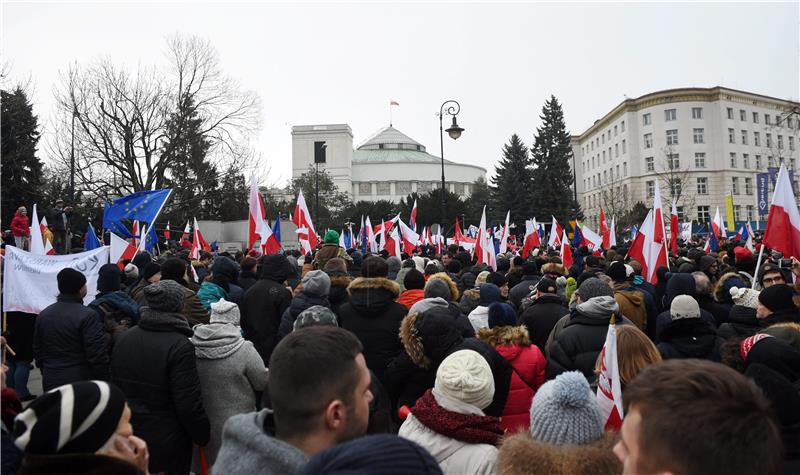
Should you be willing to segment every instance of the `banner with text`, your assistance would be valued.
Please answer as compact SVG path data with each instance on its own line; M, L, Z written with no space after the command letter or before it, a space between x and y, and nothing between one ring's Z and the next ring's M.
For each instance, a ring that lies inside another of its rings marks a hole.
M83 303L88 303L94 300L96 294L97 280L100 267L109 262L109 247L105 246L87 252L65 255L43 255L33 254L12 246L7 246L3 264L4 277L3 290L3 311L17 311L38 314L45 308L55 302L58 294L57 274L66 267L73 268L83 273L87 280L87 293Z
M758 214L763 216L768 214L770 201L769 198L769 173L757 173L757 190L758 210Z

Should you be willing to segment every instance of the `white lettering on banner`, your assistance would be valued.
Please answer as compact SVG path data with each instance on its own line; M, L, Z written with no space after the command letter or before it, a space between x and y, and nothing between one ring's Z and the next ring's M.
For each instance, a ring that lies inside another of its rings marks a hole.
M87 293L84 303L92 302L96 294L97 280L100 267L109 262L109 248L105 246L94 250L81 253L64 255L43 255L33 254L12 246L7 246L3 264L4 279L3 288L3 311L17 311L38 314L45 308L55 302L58 294L57 275L61 270L68 267L78 270L87 278Z

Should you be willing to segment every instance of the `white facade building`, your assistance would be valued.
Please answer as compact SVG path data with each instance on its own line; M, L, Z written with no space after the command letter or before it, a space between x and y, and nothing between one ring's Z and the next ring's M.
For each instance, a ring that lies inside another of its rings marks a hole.
M414 191L423 194L441 186L441 158L427 153L425 147L391 126L382 129L354 149L352 129L346 124L329 124L325 125L305 125L292 127L292 178L297 178L315 165L316 149L325 147L325 163L320 163L320 169L326 169L340 190L348 193L354 201L368 201L387 200L398 202ZM461 164L445 160L445 176L447 189L462 197L470 197L472 184L479 178L485 179L486 170L475 165Z
M601 206L608 218L622 214L640 201L651 207L655 182L659 184L666 216L675 198L682 220L705 222L713 217L717 206L725 217L725 194L733 195L735 220L764 220L766 215L758 216L757 175L784 162L790 171L796 170L800 133L800 103L721 87L665 90L625 100L581 134L572 138L578 200L589 223L597 226ZM797 191L797 175L793 183Z

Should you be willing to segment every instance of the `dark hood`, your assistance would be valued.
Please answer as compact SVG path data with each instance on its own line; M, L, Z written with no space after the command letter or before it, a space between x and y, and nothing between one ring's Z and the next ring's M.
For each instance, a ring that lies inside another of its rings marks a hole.
M717 338L716 333L712 327L706 322L698 318L683 318L685 319L673 320L666 324L659 335L660 344L669 344L675 348L678 352L687 357L698 358L707 358L715 347Z
M263 279L267 279L282 283L295 274L295 270L284 254L272 254L263 257L260 278Z
M684 295L695 296L696 292L696 286L694 278L691 274L677 273L675 274L671 274L666 284L664 308L670 308L673 299L679 295Z
M371 278L361 277L353 280L347 288L351 305L361 313L379 313L388 305L396 300L400 293L399 285L395 282L386 278L380 277Z
M563 301L561 297L555 294L543 294L532 301L532 306L543 304L554 304L563 305Z
M400 331L400 338L408 355L413 362L419 366L427 368L438 365L452 350L464 340L457 326L450 308L434 307L420 313L411 313L402 320Z
M316 296L304 293L301 293L294 297L291 301L289 309L291 316L296 319L301 312L313 306L318 305L325 307L330 308L330 303L327 297Z
M759 322L756 316L756 309L738 305L732 305L729 315L729 322L738 324L742 324L755 326L759 326Z
M90 307L98 307L104 303L108 304L118 309L135 322L139 321L139 306L136 301L132 299L129 295L121 291L117 291L104 294L89 304Z
M338 276L331 275L331 285L328 298L333 305L347 300L348 296L347 288L353 279L346 275L336 275Z

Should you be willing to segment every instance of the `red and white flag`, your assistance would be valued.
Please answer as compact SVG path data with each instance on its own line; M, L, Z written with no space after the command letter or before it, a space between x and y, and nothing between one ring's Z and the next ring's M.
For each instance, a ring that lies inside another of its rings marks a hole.
M441 225L437 227L437 234L435 238L436 252L437 255L441 256L443 251L443 246L445 238L442 234L442 229Z
M550 236L548 242L548 246L554 249L560 247L562 240L563 230L560 224L556 220L553 215L552 220Z
M638 261L642 266L642 277L650 283L655 284L657 280L656 269L661 266L667 266L667 262L663 239L663 232L661 233L662 241L657 241L657 227L654 217L654 211L651 209L638 231L629 251L628 256Z
M190 236L191 230L190 221L189 223L188 219L182 235L181 238L181 242L190 240Z
M618 245L617 244L617 243L615 231L615 217L612 217L611 224L609 231L609 247Z
M568 269L572 266L573 262L572 252L570 246L566 233L562 233L560 255L563 265Z
M140 235L140 224L138 220L134 220L133 222L132 229L132 243L134 247L138 247L137 239Z
M37 209L37 205L34 203L31 217L30 236L30 252L33 254L42 255L46 254L45 248L43 228L38 219ZM46 228L46 219L43 224Z
M620 431L624 415L622 401L622 393L618 362L617 347L617 340L615 318L614 316L608 326L607 336L601 354L601 370L598 376L598 380L596 398L602 412L606 430Z
M411 213L410 218L409 224L412 230L416 231L416 227L417 207L417 202L415 198Z
M378 245L377 245L375 232L371 224L369 216L367 216L365 223L366 232L367 236L367 247L369 252L374 253L378 253Z
M165 229L163 235L164 233L165 240L169 240L171 236L170 233L170 227L169 220L168 222Z
M248 251L254 248L257 243L261 247L261 242L264 238L266 233L265 228L268 229L265 219L265 210L257 184L255 176L251 174L250 181L250 190L248 200L249 211L248 236Z
M301 247L305 253L311 252L318 244L318 237L316 232L307 206L302 191L299 191L293 217L293 221L297 228L297 232Z
M678 214L676 206L676 203L673 199L670 218L670 249L674 256L678 256L678 245L679 229L680 227L678 219Z
M527 259L533 249L538 247L541 245L541 241L538 230L538 225L535 218L530 220L526 220L526 228L522 252L523 259Z
M403 250L406 254L411 255L414 250L416 249L420 242L420 235L402 221L398 214L397 222L401 238L402 238Z
M603 242L603 238L598 234L591 229L585 224L578 224L580 227L582 237L582 241L581 245L586 245L589 249L596 250L601 248Z
M486 214L485 212L486 206L484 205L473 252L473 254L477 260L477 264L489 264L489 260L488 239L486 227Z
M766 227L762 241L763 245L783 253L786 258L791 257L800 258L800 215L786 167L782 163L777 177L772 201L769 211Z
M201 251L209 251L211 250L210 246L204 238L199 228L196 218L194 218L194 232L193 245L190 254L190 259L199 259Z
M715 216L712 222L712 229L717 237L719 238L723 237L727 238L726 226L723 218L720 212L719 207L716 208Z
M600 234L602 238L602 245L601 243L603 249L610 249L610 230L608 226L606 221L606 217L601 206L600 211L599 220Z
M506 216L504 225L500 239L499 250L499 254L504 254L507 252L507 248L509 235L509 233L510 209Z
M136 246L134 246L132 242L129 242L113 233L110 233L110 262L118 265L121 270L124 270L123 260L131 260L135 257L137 250Z

